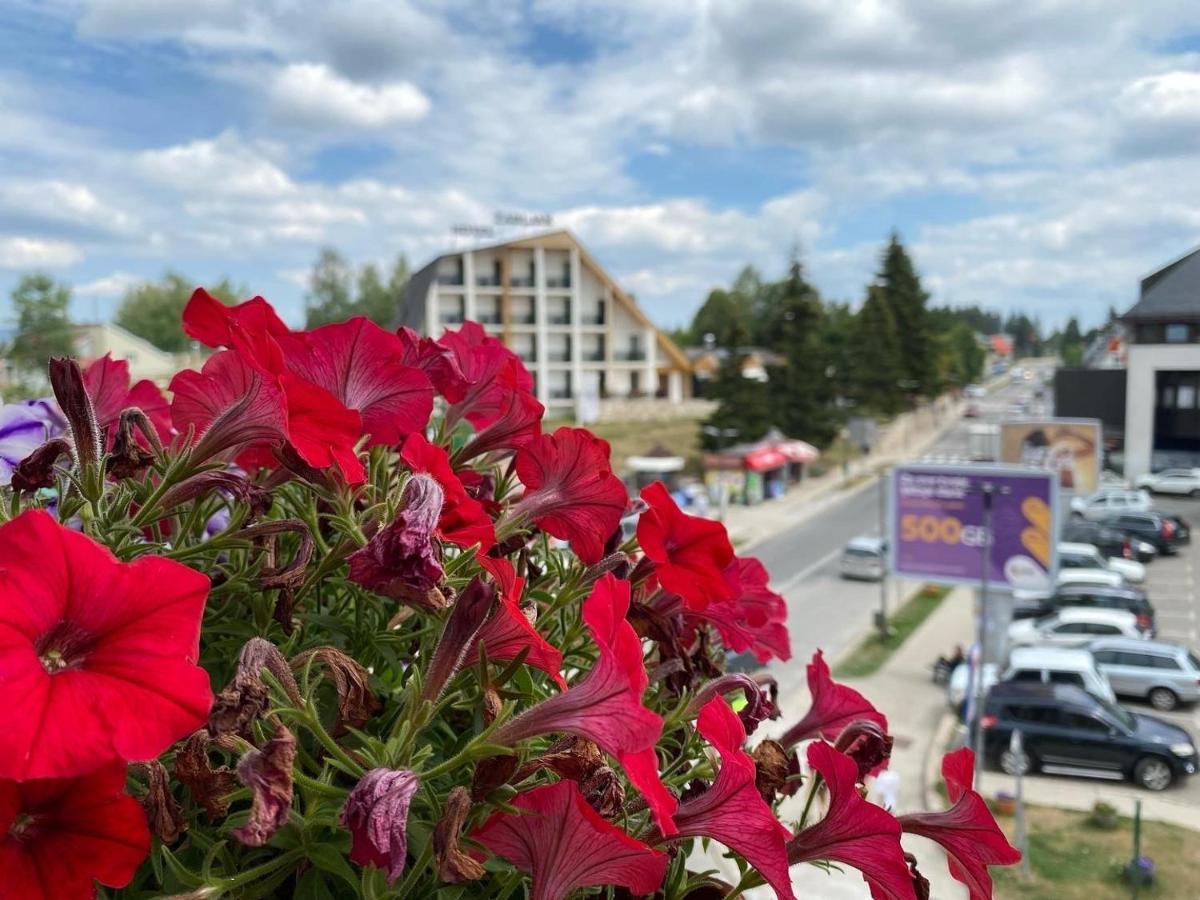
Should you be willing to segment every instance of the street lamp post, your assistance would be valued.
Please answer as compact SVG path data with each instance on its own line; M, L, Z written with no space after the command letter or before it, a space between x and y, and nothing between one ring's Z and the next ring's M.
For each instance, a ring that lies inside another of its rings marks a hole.
M738 429L732 428L723 428L711 425L705 425L702 429L703 433L715 439L718 457L725 447L724 440L736 438L739 433ZM724 521L727 507L727 491L723 469L718 468L718 521Z

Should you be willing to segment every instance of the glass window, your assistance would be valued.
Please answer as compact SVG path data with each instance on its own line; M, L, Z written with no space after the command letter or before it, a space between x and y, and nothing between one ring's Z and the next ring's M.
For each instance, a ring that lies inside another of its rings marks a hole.
M1161 670L1178 670L1181 668L1178 662L1173 658L1165 656L1156 656L1151 657L1153 668Z
M1118 635L1122 633L1120 628L1112 625L1093 624L1085 625L1086 633L1100 635Z
M1118 657L1117 651L1103 650L1093 652L1095 661L1099 664L1116 664Z
M1165 330L1165 343L1187 343L1189 340L1189 325L1176 323L1166 325Z
M1165 386L1162 391L1160 406L1166 408L1174 408L1175 404L1175 390L1173 386Z
M1124 651L1118 654L1118 664L1123 666L1140 667L1144 668L1153 666L1152 657L1146 654L1137 652Z
M1193 670L1200 670L1200 661L1195 654L1189 652L1187 656L1188 661L1190 665Z
M1010 680L1017 682L1041 682L1041 672L1038 670L1031 670L1023 669L1015 672Z
M1065 724L1083 731L1094 733L1107 733L1108 727L1106 724L1091 716L1077 713L1064 713Z
M1086 630L1090 627L1084 623L1066 623L1051 630L1058 634L1085 634L1090 632Z
M1131 731L1135 729L1136 725L1136 721L1131 713L1117 704L1110 701L1105 698L1092 695L1094 700L1114 719L1125 729Z
M1191 409L1195 407L1196 389L1193 385L1179 385L1177 395L1177 408L1182 409ZM1177 475L1174 477L1181 477Z
M1081 674L1074 672L1061 672L1051 671L1049 674L1049 679L1051 683L1060 684L1072 684L1080 687L1084 687L1084 680Z

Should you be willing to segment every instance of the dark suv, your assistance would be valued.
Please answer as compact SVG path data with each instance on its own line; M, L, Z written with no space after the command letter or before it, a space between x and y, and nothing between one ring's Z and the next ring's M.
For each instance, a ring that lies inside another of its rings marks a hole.
M1107 527L1124 532L1154 545L1160 553L1165 555L1175 553L1178 546L1190 542L1190 527L1179 518L1156 512L1126 512L1105 519L1103 524Z
M1138 545L1149 543L1139 539L1135 542L1131 535L1092 521L1080 519L1068 522L1062 529L1061 540L1067 542L1089 544L1097 547L1103 556L1136 560L1144 563L1153 559L1156 554L1147 547L1144 552L1139 552Z
M1013 613L1013 619L1040 617L1051 614L1065 607L1078 607L1125 610L1136 614L1138 627L1152 636L1156 633L1155 610L1144 591L1130 587L1117 588L1098 585L1075 584L1059 586L1052 596L1031 600L1017 600Z
M1036 770L1051 774L1073 774L1114 779L1130 779L1149 790L1162 791L1178 779L1196 773L1198 760L1194 741L1184 729L1151 716L1134 713L1073 685L1018 683L1000 683L990 690L982 719L985 759L1010 774ZM1022 731L1023 753L1014 755L1010 745L1013 730Z

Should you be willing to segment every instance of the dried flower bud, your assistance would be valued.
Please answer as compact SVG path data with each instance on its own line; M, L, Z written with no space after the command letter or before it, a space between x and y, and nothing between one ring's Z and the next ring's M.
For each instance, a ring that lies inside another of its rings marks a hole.
M407 853L407 819L412 798L419 786L417 775L412 771L377 768L368 771L350 793L339 817L339 822L350 830L352 837L351 861L361 866L375 866L385 870L388 883L391 887L403 872Z
M247 846L258 847L265 845L279 828L286 823L291 808L293 792L293 768L296 752L296 738L281 724L277 724L274 736L260 749L252 749L244 755L237 765L237 776L242 783L251 788L253 796L249 820L244 826L233 830L232 835Z
M334 647L318 647L305 652L292 659L291 668L295 671L299 671L310 663L321 664L333 680L338 700L338 711L331 732L334 737L341 737L351 728L360 728L382 709L382 704L370 689L369 683L370 677L366 669L354 659Z
M789 796L795 793L800 785L798 780L788 780L801 772L798 758L783 748L776 740L764 740L755 747L751 753L756 768L755 785L763 799L769 804L773 804L778 795Z
M82 373L78 364L73 358L53 357L49 360L48 372L54 395L68 423L75 448L76 458L81 468L87 469L96 466L102 451L101 434L92 401L85 387Z
M54 466L63 455L70 455L70 443L64 438L58 437L48 441L36 449L13 469L11 480L11 487L17 491L31 491L54 486L55 482Z
M131 408L123 411L120 415L111 452L106 461L106 469L109 475L117 479L137 477L153 462L154 454L141 445L138 440L135 432L141 432L148 442L153 435L151 446L157 449L162 448L152 424L140 409Z
M917 861L914 855L906 852L904 855L913 883L913 888L916 900L930 900L930 893L931 889L929 881L923 874L918 871Z
M439 697L446 685L458 670L466 653L487 616L496 596L495 589L476 576L456 600L431 658L422 692L422 700L434 701Z
M237 781L232 771L224 765L214 770L209 761L207 752L211 741L209 731L201 729L191 735L176 753L174 763L175 776L187 787L194 801L204 808L210 820L223 819L228 809L228 795L237 788Z
M444 494L438 482L428 475L415 474L406 483L403 496L405 505L393 522L376 533L365 546L350 555L350 580L384 596L411 603L424 597L437 586L443 575L440 557L433 543L433 536L443 504Z
M271 493L252 483L244 476L230 470L212 470L199 473L170 488L162 497L160 503L165 514L186 503L208 495L215 491L220 491L247 505L250 509L252 518L256 518L266 513L272 504Z
M141 801L151 832L163 843L169 845L175 843L188 827L181 808L171 793L167 771L159 761L154 760L141 765L148 777L148 791Z
M446 883L457 884L480 879L486 873L481 863L459 849L460 834L471 805L470 795L464 787L458 786L451 790L441 817L435 827L433 834L434 853L440 879Z
M483 713L485 722L489 724L494 721L500 714L503 704L498 691L492 685L487 685L483 692Z
M515 755L501 755L480 760L476 765L471 788L471 795L474 800L483 800L493 791L505 784L509 783L517 769L519 761Z
M549 769L561 777L581 782L588 778L605 763L604 755L597 745L588 739L572 735L567 735L553 743L546 751L522 766L515 780L520 782L541 769Z
M620 780L610 767L605 765L598 768L581 785L581 790L587 802L602 817L611 819L621 814L625 799L625 792Z

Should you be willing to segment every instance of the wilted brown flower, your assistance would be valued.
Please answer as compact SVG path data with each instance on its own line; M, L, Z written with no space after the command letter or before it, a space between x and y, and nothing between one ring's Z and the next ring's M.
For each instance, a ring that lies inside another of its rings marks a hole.
M171 793L167 771L159 761L154 760L141 765L148 778L148 790L141 800L151 832L164 844L171 845L186 831L188 826L180 806Z
M800 788L800 781L793 777L800 774L800 768L798 758L783 748L781 744L773 740L764 740L750 752L756 767L755 786L766 803L773 804L777 795L791 796Z
M601 765L580 786L584 797L590 806L603 818L616 818L622 811L625 799L625 792L620 780L614 771L606 765Z
M368 771L350 793L339 817L339 822L350 830L352 837L351 861L363 866L371 865L384 869L390 887L403 872L407 853L407 819L412 798L419 786L417 775L413 771L378 768Z
M298 655L291 662L291 668L297 672L311 664L321 664L333 681L338 699L337 715L331 731L334 737L341 737L351 728L360 728L382 709L382 704L370 689L368 672L361 664L337 648L327 646L312 649Z
M222 820L228 809L228 795L237 788L237 781L232 770L224 766L214 769L208 758L208 748L212 742L210 734L206 729L200 729L191 735L175 754L174 771L176 776L188 789L194 801L204 808L210 820Z
M298 706L303 704L291 670L278 649L264 638L252 638L242 648L234 677L226 688L216 695L209 717L209 730L216 736L235 734L250 738L250 724L266 710L269 691L261 676L262 670L267 669L280 681L292 701Z
M70 442L60 437L51 439L36 449L14 468L11 478L11 487L17 491L31 491L54 486L55 482L54 467L61 456L70 454Z
M458 786L451 790L441 817L435 827L433 834L433 845L439 876L443 882L455 884L476 880L482 877L485 871L481 863L459 849L460 834L471 805L470 795L464 787Z
M242 783L251 788L253 796L249 820L244 826L233 830L232 835L246 845L256 847L265 845L279 827L286 824L291 807L293 792L293 768L296 751L296 741L290 731L281 724L277 724L274 736L260 749L250 749L237 764L237 776Z

